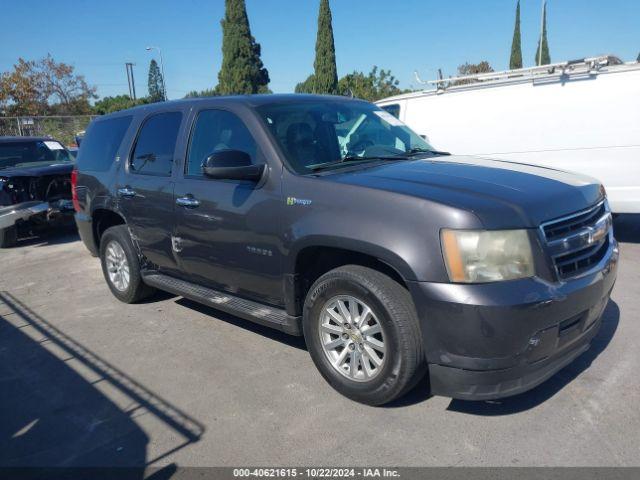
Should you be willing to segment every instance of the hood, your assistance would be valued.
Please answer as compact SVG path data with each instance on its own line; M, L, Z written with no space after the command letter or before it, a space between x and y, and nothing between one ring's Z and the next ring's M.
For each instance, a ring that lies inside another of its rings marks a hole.
M325 177L337 182L378 189L416 197L473 212L487 228L534 228L546 221L579 211L593 205L603 198L604 190L598 181L589 177L554 169L505 161L466 156L444 156L434 158L388 163L370 168L340 172Z
M74 167L74 162L67 162L58 164L34 166L35 167L18 167L14 168L0 169L0 177L12 178L15 177L35 177L49 175L56 175L71 174Z

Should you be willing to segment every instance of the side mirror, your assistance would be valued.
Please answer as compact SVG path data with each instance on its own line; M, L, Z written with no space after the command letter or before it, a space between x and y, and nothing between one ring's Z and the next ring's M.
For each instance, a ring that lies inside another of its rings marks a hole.
M245 152L227 149L215 152L209 155L204 161L202 166L203 172L206 177L214 179L243 180L255 182L259 182L263 176L267 165L252 165L250 156Z

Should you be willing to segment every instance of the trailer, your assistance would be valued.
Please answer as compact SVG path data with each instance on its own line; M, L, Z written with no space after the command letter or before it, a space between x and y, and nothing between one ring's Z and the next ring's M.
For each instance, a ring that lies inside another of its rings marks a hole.
M640 66L638 62L624 63L614 56L601 56L537 67L434 80L422 83L432 85L431 89L391 97L377 102L380 107L393 114L428 140L437 149L454 153L496 158L578 172L597 178L605 185L612 210L617 213L640 213Z

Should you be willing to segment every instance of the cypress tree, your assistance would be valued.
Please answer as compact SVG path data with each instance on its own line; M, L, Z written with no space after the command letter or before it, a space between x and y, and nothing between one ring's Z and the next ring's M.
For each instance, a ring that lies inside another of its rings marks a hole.
M535 64L538 65L546 65L551 63L547 38L546 15L546 1L543 8L543 17L542 40L542 44L538 40L538 47L536 51ZM542 47L542 52L540 55L540 50Z
M223 60L221 69L218 76L219 83L216 91L223 95L264 93L268 92L269 75L261 60L261 47L255 40L251 33L244 0L226 0L225 11L225 17L221 22L223 33Z
M148 76L148 90L149 98L151 102L158 102L164 100L164 80L161 73L157 63L153 58L150 63L149 71Z
M520 17L520 0L517 3L515 24L513 37L511 50L510 65L510 69L518 69L523 67L522 57L521 42Z
M334 38L332 26L332 17L329 2L329 0L321 0L318 19L318 27L316 45L316 54L314 64L314 93L338 94L338 81L335 50Z

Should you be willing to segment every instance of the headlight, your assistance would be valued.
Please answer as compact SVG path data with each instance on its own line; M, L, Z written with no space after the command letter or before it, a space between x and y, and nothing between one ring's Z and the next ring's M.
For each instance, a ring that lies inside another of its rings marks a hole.
M445 261L450 280L457 283L481 283L516 279L534 276L534 268L532 250L527 230L481 231L457 230L442 229L441 234L441 241Z

